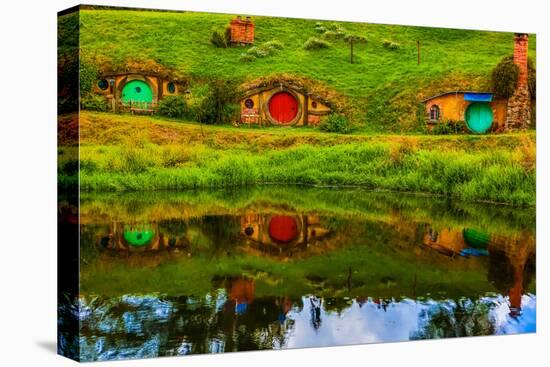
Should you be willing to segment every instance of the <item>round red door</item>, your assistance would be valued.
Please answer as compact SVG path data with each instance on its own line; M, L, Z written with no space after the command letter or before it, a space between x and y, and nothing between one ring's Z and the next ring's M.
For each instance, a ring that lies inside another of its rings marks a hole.
M298 235L298 226L297 222L295 218L291 216L273 216L270 221L269 226L269 234L272 239L277 242L286 243L290 242L295 239Z
M277 122L281 124L288 124L294 120L298 112L298 102L295 97L291 94L287 92L278 92L272 96L269 102L269 111L273 119Z

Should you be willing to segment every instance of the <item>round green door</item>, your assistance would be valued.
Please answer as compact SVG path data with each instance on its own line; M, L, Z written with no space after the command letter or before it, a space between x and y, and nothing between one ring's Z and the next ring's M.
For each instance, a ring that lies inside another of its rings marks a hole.
M466 122L468 127L472 132L477 133L484 133L489 130L492 124L493 120L493 113L491 108L488 103L478 102L470 104L466 111Z
M123 103L140 102L146 102L151 103L153 99L153 94L151 89L149 85L143 81L139 80L134 80L127 83L124 87L122 91L122 99Z

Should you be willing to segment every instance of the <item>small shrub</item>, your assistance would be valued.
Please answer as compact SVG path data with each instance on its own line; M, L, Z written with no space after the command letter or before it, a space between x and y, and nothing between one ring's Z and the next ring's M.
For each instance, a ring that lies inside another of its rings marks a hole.
M241 54L240 61L245 62L249 62L253 61L257 58L261 58L275 55L284 47L282 43L276 40L272 40L264 43L260 45L249 48L245 54Z
M366 37L360 35L350 34L345 34L343 38L344 40L349 42L352 38L355 43L367 43L368 41Z
M316 32L322 34L326 32L327 30L328 29L321 24L322 23L317 23L314 29Z
M351 127L349 121L346 116L341 114L337 114L333 113L334 114L330 114L322 119L319 125L320 130L326 132L347 133L351 132Z
M265 57L270 55L270 50L268 49L255 46L248 49L247 54L253 56L257 58L260 58Z
M108 102L104 96L92 93L86 93L81 99L81 108L85 110L94 111L106 112L109 108Z
M457 134L464 133L467 131L465 122L463 121L444 120L437 124L432 128L431 133L435 135L440 135Z
M327 31L321 36L325 39L329 40L333 40L340 39L345 37L345 33L341 32L331 31Z
M82 94L86 94L91 92L93 87L97 80L100 76L100 72L97 66L93 63L82 60L80 63L79 70L78 74L80 83L80 90Z
M236 103L237 90L238 90L236 82L229 80L212 80L208 86L208 92L195 109L196 119L200 122L210 124L220 124L233 122L240 107Z
M262 48L263 47L271 49L282 50L284 46L280 41L276 40L272 40L262 44Z
M343 28L340 24L336 23L331 23L326 26L326 28L330 31L332 31L338 33L343 33L345 32L345 28Z
M244 62L251 62L255 60L256 60L256 56L250 54L244 53L240 55L239 61Z
M226 40L226 45L229 46L231 45L231 27L229 26L228 25L225 29L224 34L225 42Z
M394 42L390 40L385 40L383 41L383 45L386 49L393 50L397 50L402 46L398 43Z
M307 50L314 50L325 49L330 47L330 43L322 39L317 38L315 37L311 37L304 43L303 48Z
M187 115L188 111L187 104L183 96L178 95L176 96L167 96L162 99L159 103L158 108L158 113L163 116L166 116L172 118L182 118Z
M512 56L507 56L501 60L493 70L491 77L491 85L493 93L498 97L507 98L512 96L516 88L519 75L519 68L514 62Z
M214 30L211 36L210 41L215 47L220 48L227 48L228 46L228 42L227 42L225 34L218 30Z

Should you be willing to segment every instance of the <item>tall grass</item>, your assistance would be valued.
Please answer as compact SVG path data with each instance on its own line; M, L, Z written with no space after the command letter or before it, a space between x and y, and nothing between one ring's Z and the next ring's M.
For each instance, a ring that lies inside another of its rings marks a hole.
M351 185L396 191L423 192L451 196L469 200L483 200L523 205L533 205L535 201L535 190L536 184L534 167L524 165L523 161L529 158L523 150L454 151L421 149L393 142L382 142L367 144L353 143L328 146L304 145L281 150L270 150L254 153L245 149L215 149L203 144L192 146L142 144L128 144L120 146L81 146L81 189L87 191L130 191L235 186L272 183L346 186ZM64 167L71 167L71 160L61 164L60 174L64 177Z

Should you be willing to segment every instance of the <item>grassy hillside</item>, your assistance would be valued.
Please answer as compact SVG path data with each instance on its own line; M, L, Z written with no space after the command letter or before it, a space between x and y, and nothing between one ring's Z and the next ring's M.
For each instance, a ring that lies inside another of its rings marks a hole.
M487 89L490 71L502 57L511 54L513 46L513 33L471 31L371 24L337 22L347 32L367 37L368 43L355 45L356 64L349 63L349 45L342 40L332 40L330 48L319 50L305 50L302 45L311 37L320 37L315 20L262 17L253 17L256 27L256 45L277 39L284 47L275 55L248 62L240 61L240 55L247 51L245 47L216 48L209 41L213 28L223 30L233 15L181 12L166 12L119 10L89 10L81 11L81 46L83 59L105 67L122 68L130 60L146 61L152 60L198 81L213 78L234 78L244 81L276 73L290 73L320 81L348 97L358 111L359 122L366 130L399 131L418 129L420 125L417 118L418 102L421 98L449 89ZM416 41L421 41L421 64L417 66ZM401 45L398 49L392 50L382 45L385 40ZM535 38L530 38L530 56L535 57ZM334 22L322 22L327 28Z

